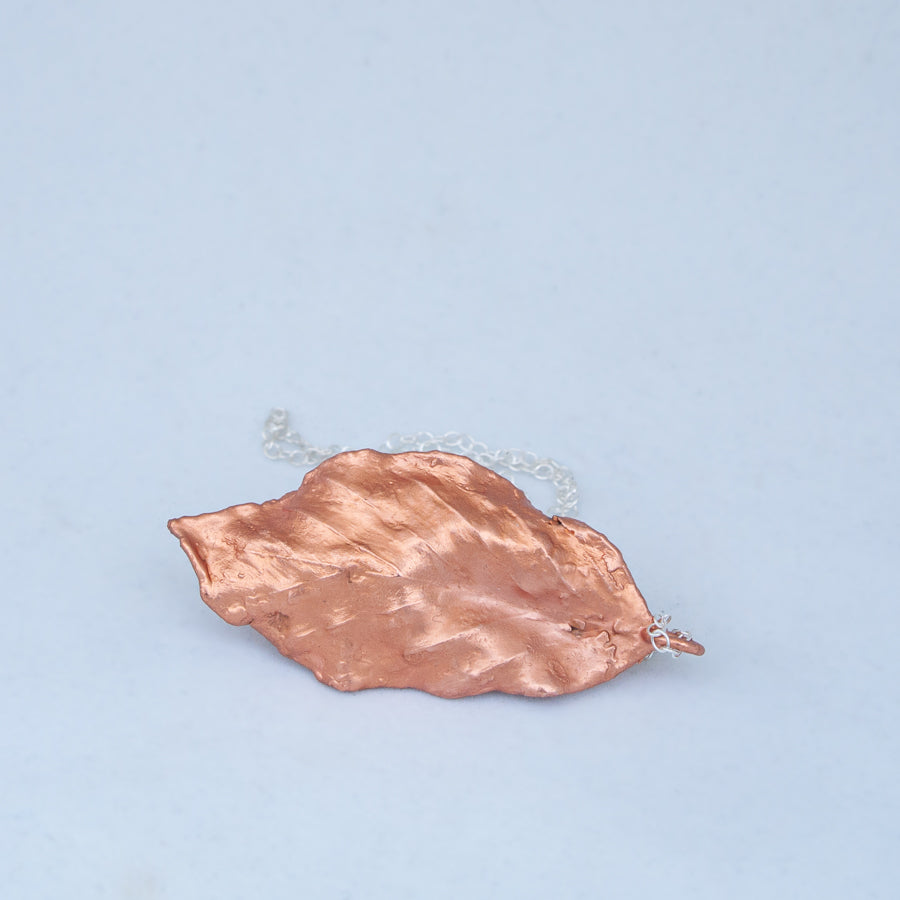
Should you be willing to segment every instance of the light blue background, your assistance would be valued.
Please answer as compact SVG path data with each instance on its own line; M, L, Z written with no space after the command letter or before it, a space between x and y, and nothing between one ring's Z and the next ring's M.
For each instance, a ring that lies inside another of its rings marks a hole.
M4 436L1 882L8 898L330 898L863 897L893 897L898 829L897 464L900 315L897 298L900 11L897 3L292 2L5 3L0 8L0 254ZM522 446L567 462L583 485L580 516L619 545L648 601L708 645L706 658L654 659L585 694L544 702L495 695L454 703L403 690L344 695L324 687L250 630L230 628L201 603L190 567L165 520L293 490L302 473L262 459L258 433L270 405L286 405L310 440L368 447L396 430L464 430L495 447Z

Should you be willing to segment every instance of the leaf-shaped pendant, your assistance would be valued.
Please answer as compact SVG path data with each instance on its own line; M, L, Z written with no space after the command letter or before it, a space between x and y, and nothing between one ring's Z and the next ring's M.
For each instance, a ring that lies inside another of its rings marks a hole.
M244 504L213 513L174 519L168 523L196 570L203 600L230 624L253 626L282 652L312 670L319 680L343 691L387 686L412 687L450 698L496 691L533 696L551 696L583 690L613 677L652 653L654 621L618 550L605 537L578 520L543 515L509 480L467 458L438 451L390 454L363 449L334 456L306 474L300 489L264 504ZM662 633L667 647L700 655L704 648L677 632Z

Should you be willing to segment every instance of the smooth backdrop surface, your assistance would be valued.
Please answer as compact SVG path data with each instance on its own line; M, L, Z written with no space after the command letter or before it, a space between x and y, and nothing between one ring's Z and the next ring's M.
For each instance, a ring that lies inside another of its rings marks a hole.
M5 3L0 6L0 260L4 482L0 883L11 898L348 898L893 897L898 830L897 467L900 318L897 293L900 12L897 3L279 2ZM247 629L230 628L202 604L189 564L164 526L168 518L276 496L296 487L302 473L262 458L258 433L270 405L284 405L312 441L375 446L394 430L465 430L494 447L528 447L570 464L583 486L580 516L619 545L652 609L665 609L709 647L703 660L655 658L596 690L546 703L496 695L451 703L413 692L336 693Z

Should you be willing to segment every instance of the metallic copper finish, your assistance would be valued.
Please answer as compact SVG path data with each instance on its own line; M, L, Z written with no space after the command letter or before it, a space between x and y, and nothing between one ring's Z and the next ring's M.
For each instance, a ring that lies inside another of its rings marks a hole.
M705 649L701 644L691 639L686 639L674 632L670 631L668 633L671 648L676 651L687 653L691 655L700 656L704 655Z
M215 513L170 520L169 529L178 537L198 576L203 600L230 624L253 626L282 652L312 670L319 680L343 691L384 686L412 687L450 698L496 691L546 697L578 691L610 679L652 652L646 629L654 621L618 550L606 538L578 520L545 516L509 481L465 457L440 452L387 454L362 449L332 457L307 474L298 490L270 502L235 506ZM671 647L700 655L704 648L670 633Z

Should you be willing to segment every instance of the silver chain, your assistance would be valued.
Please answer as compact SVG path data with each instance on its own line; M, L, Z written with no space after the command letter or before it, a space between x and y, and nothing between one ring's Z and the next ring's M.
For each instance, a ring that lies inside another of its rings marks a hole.
M667 629L672 617L661 610L660 615L654 616L653 623L648 627L647 633L654 652L668 653L677 658L682 655L682 651L674 649L671 645L670 634ZM691 632L680 630L675 630L670 633L689 642L692 638ZM663 643L656 643L659 639Z
M512 449L504 450L491 450L484 444L467 435L453 432L437 436L428 431L412 434L394 434L379 448L382 452L393 453L413 451L423 452L437 450L466 456L508 478L508 473L522 472L542 481L550 481L556 489L556 501L547 514L571 516L577 514L578 500L578 489L573 473L566 467L552 459L539 457L533 452ZM269 459L286 461L300 467L314 466L337 454L352 449L335 445L320 447L310 444L300 434L289 430L288 412L277 407L271 411L263 429L263 452Z

